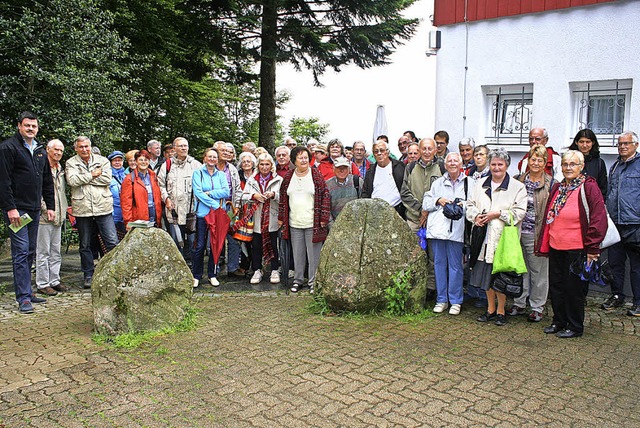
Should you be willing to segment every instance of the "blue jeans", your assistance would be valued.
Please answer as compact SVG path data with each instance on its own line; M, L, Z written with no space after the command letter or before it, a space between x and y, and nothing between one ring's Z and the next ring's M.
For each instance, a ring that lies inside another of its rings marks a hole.
M17 210L21 216L27 212L32 219L32 222L22 228L16 233L9 229L9 235L11 242L11 248L14 282L14 288L17 302L31 301L32 292L31 277L31 267L33 263L37 246L37 239L40 211L33 211ZM7 225L11 224L5 211L4 218Z
M208 230L206 221L204 218L198 217L196 221L195 246L192 253L192 272L194 279L201 279L203 274L203 264L204 254L208 240ZM208 258L208 277L212 278L217 276L217 267L214 263L213 256L210 254Z
M629 258L630 268L630 283L633 296L633 305L640 305L640 253L626 249L623 243L618 243L608 248L608 258L613 274L613 280L611 286L611 290L612 294L616 294L624 298L625 265L627 257Z
M436 284L436 303L463 304L463 243L449 240L431 239L429 244L433 250L434 260L434 268Z
M94 258L92 250L92 239L96 230L101 237L108 252L117 245L118 241L117 233L112 214L105 215L89 217L76 217L76 224L79 234L79 251L81 259L81 268L85 279L92 278L94 270Z

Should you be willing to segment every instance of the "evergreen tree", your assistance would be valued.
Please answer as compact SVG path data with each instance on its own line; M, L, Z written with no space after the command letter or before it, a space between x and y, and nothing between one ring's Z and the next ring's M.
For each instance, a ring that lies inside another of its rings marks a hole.
M278 63L290 62L298 69L306 68L312 71L315 84L320 84L319 78L327 68L340 71L341 66L351 63L363 68L387 64L389 56L398 45L412 36L418 23L417 19L402 18L402 12L416 0L237 0L230 3L232 10L226 14L223 10L216 22L230 45L239 52L240 47L250 56L260 62L260 129L259 144L269 149L274 149L276 122L276 67Z

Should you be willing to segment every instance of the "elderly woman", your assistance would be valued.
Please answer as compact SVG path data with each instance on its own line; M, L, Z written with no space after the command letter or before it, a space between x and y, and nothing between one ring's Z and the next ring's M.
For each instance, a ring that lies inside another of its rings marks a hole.
M486 145L479 145L474 148L473 155L474 164L471 168L469 172L469 176L473 177L476 181L489 175L490 173L488 161L489 150Z
M136 164L135 157L136 153L140 150L134 149L129 151L125 154L125 158L127 165L125 169L125 173L129 173L134 169L136 168Z
M343 143L338 139L333 139L328 143L327 147L329 155L330 160L333 164L337 158L346 157L346 154ZM356 165L349 159L351 163L350 165L351 169L350 173L358 177L360 173ZM325 179L328 180L328 178Z
M113 218L120 240L126 230L124 224L120 200L120 195L122 183L125 177L125 171L123 166L124 158L124 154L120 151L115 151L110 154L107 157L111 164L112 172L112 179L109 188L112 194L113 200Z
M129 223L138 220L145 220L154 223L156 227L161 227L162 215L162 201L160 189L157 180L156 175L149 166L151 155L147 150L140 150L135 153L135 161L136 167L129 173L125 177L122 183L120 198L123 219L127 232L130 228Z
M444 213L445 205L453 203L456 199L460 199L459 205L464 209L463 204L467 197L468 190L473 187L473 179L461 173L462 158L458 152L450 152L445 158L446 173L433 182L430 189L424 196L422 208L429 213L427 221L427 238L433 251L433 258L438 262L434 264L436 287L436 302L433 312L438 313L444 312L450 304L449 315L459 315L463 299L463 263L462 256L464 244L464 237L465 221L463 216L456 220L447 218Z
M193 287L198 287L203 274L203 261L208 235L208 227L205 217L210 211L220 208L220 201L229 197L230 193L229 187L225 173L217 169L218 161L218 152L213 148L207 148L204 153L204 165L193 173L192 184L193 193L196 200L196 230L195 245L192 258L192 272L194 279ZM211 285L215 287L219 286L217 275L219 268L214 263L214 257L210 254L208 261L208 274Z
M585 159L583 173L588 176L593 177L596 181L603 195L603 197L606 201L608 183L607 176L607 169L604 160L600 157L599 144L595 133L590 129L582 129L575 136L573 142L569 148L571 150L579 150L583 155Z
M257 205L253 216L254 224L254 231L252 237L252 266L254 273L250 281L253 285L261 282L264 274L263 269L263 259L265 264L270 262L271 266L270 282L276 284L280 282L277 242L278 236L278 213L280 197L280 187L284 178L276 174L274 159L266 152L258 157L258 173L248 179L241 199L242 203L253 203Z
M525 185L510 177L507 171L510 164L510 156L506 150L500 148L489 152L489 165L491 174L485 179L478 181L471 193L467 205L466 217L477 227L487 226L486 235L477 262L471 271L469 282L473 286L484 289L486 293L488 302L487 312L479 317L476 321L483 322L494 320L496 325L501 326L506 324L505 309L506 295L491 289L492 273L494 255L505 225L511 221L515 224L519 224L525 215L527 203L527 195Z
M255 175L257 164L256 156L250 152L241 152L238 158L238 162L236 166L238 170L240 181L240 188L244 191L248 179ZM241 251L240 256L240 270L248 271L251 265L252 253L252 246L251 242L243 242L246 252ZM242 209L240 212L241 216L245 208L245 201L240 202Z
M526 314L526 305L528 299L531 310L528 317L528 321L533 322L541 321L548 294L549 285L548 270L548 259L544 257L539 257L534 254L535 239L540 236L540 232L545 219L544 215L550 188L554 179L544 171L548 158L548 152L543 145L534 145L528 153L528 159L529 171L518 177L519 181L525 185L527 192L527 206L526 213L521 225L521 243L528 273L524 275L523 288L523 295L514 299L513 307L506 313L511 316L522 315Z
M308 274L309 293L313 293L317 266L319 262L320 251L328 233L328 227L330 219L330 196L322 174L315 168L310 167L311 152L305 147L297 146L291 152L291 157L296 168L288 173L281 184L278 224L282 229L282 239L291 239L294 264L294 277L291 292L297 292L303 283L305 267L308 258L309 267Z
M585 258L587 263L599 260L600 244L606 235L607 227L607 217L603 198L595 179L584 174L584 155L579 151L569 150L562 155L561 167L564 178L562 182L554 184L551 190L545 213L545 219L537 248L539 255L549 256L549 290L554 314L552 324L544 329L545 334L554 334L561 338L572 338L582 336L584 328L584 304L588 282L570 272L570 265L576 261Z
M239 173L241 190L244 190L247 180L251 177L255 175L257 163L256 157L250 152L242 152L239 156L237 167Z

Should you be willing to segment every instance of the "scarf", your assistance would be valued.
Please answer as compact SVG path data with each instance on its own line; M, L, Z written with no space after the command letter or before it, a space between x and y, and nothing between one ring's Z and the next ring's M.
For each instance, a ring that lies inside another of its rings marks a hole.
M271 243L271 239L269 229L270 207L271 199L266 199L263 205L261 215L261 226L262 244L263 252L262 257L263 267L275 257L274 249ZM273 178L270 172L268 176L264 179L267 180L263 185L263 177L260 176L259 184L263 193L264 193L268 183Z
M547 214L546 224L551 224L559 214L562 209L566 203L572 191L580 187L584 182L586 177L584 174L580 174L579 176L569 182L568 183L566 179L562 181L559 188L558 193L550 209Z

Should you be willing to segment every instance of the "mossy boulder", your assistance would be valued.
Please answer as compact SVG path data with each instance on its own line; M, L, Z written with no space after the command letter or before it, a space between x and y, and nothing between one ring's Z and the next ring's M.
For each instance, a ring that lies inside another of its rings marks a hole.
M420 248L417 237L391 206L384 201L377 199L360 199L348 203L337 218L322 249L316 278L318 291L325 299L329 307L335 311L353 311L366 312L383 310L386 306L385 289L392 284L394 275L402 275L409 273L410 294L406 306L407 312L419 312L424 308L427 289L427 254Z
M98 333L113 335L131 332L155 331L175 324L181 321L184 317L192 296L193 276L172 239L165 231L157 228L133 228L114 249L101 259L95 271L92 286L92 300L95 328Z

